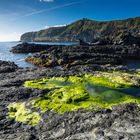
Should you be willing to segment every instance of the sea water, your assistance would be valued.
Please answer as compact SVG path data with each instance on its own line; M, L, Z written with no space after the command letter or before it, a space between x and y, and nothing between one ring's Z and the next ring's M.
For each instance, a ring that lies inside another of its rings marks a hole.
M30 53L22 54L15 54L11 52L10 53L11 48L15 46L21 42L0 42L0 60L6 61L10 61L15 62L18 66L23 68L28 67L34 67L34 66L26 62L25 63L25 59L29 56L33 54ZM55 45L71 45L75 43L69 42L35 42L35 43L36 44L40 44ZM34 42L30 42L30 43L34 43Z
M10 52L11 48L15 46L21 42L0 42L0 60L7 61L12 61L16 63L19 67L24 67L22 68L29 67L34 67L34 66L26 62L25 63L25 59L29 56L33 54L30 53L22 54L12 54L14 53ZM135 61L137 60L128 60L125 64L128 68L133 69L140 69L140 62L139 60ZM75 44L73 45L77 44L73 42L29 42L31 43L40 44L44 45L42 44L53 45L71 45Z
M30 67L34 67L34 66L26 62L25 63L25 59L29 56L33 54L30 53L22 54L15 54L11 52L10 53L11 48L15 46L21 42L0 42L0 60L6 61L10 61L15 62L18 66L23 68ZM123 89L117 90L119 92L126 93L124 94L128 94L138 97L140 97L140 89L138 88L126 88L128 89ZM88 87L89 92L90 90L91 95L95 93L93 92L100 93L111 90L116 92L116 91L116 90L103 87L101 86L90 86L92 87ZM127 63L127 66L133 69L138 68L140 68L140 61L131 61ZM39 42L35 44L40 44L57 45L74 45L70 42L71 43L67 42L55 43L51 42Z

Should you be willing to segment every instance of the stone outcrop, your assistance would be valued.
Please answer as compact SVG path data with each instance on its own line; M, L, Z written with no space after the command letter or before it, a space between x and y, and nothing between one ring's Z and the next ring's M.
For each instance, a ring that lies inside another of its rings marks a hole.
M12 62L2 61L0 59L0 73L5 73L14 71L19 67L17 65Z
M5 140L21 139L22 140L66 140L87 140L85 139L92 140L97 140L104 139L108 140L129 139L138 140L140 137L140 109L136 104L130 103L123 105L114 106L112 110L110 109L101 109L89 111L82 109L75 111L69 111L64 114L59 114L53 111L42 112L42 119L43 119L41 123L35 126L30 126L25 123L21 123L9 118L7 114L8 112L7 106L12 102L20 102L29 101L36 98L36 97L40 97L50 91L47 90L33 89L27 88L23 86L23 83L28 80L42 78L48 76L65 76L70 75L79 74L80 72L85 73L89 72L92 73L92 68L84 66L82 67L78 66L75 68L66 69L48 68L35 68L21 69L17 68L13 71L10 72L4 71L0 73L0 127L0 139ZM13 63L6 62L0 61L0 69L6 67L11 66L15 67L17 65L13 65Z
M83 65L98 64L103 65L107 64L111 64L115 65L116 64L120 64L124 63L127 59L140 59L139 53L140 49L140 47L138 46L133 46L111 45L95 45L93 46L69 46L65 47L61 46L52 46L45 51L43 52L37 53L32 56L30 56L25 60L28 62L38 66L45 67L49 67L60 66L69 67L79 65Z
M122 46L127 45L136 45L140 46L140 37L133 36L130 32L126 31L115 31L114 34L113 34L109 36L103 36L97 40L98 41L92 44L106 45L110 44L115 45L124 45Z
M52 46L50 45L43 45L31 43L20 43L22 44L18 44L17 46L12 47L12 49L10 51L14 53L31 53L40 52L46 50ZM54 47L57 45L53 45ZM59 46L58 44L57 46ZM62 46L64 46L63 44Z

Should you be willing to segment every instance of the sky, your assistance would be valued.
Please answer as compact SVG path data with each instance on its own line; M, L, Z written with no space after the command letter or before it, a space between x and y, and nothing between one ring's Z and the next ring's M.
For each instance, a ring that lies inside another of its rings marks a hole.
M20 39L21 34L25 33L26 32L35 31L43 29L54 26L60 26L69 24L73 22L82 18L87 18L95 20L103 21L119 19L123 19L140 16L140 0L0 0L0 41L15 41Z

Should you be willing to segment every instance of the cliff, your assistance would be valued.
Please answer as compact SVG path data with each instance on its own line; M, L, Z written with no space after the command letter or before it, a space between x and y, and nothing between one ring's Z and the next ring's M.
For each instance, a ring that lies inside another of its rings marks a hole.
M78 41L78 39L82 39L82 40L90 42L95 42L93 41L100 38L116 36L117 33L120 32L128 32L132 34L132 35L136 37L140 37L140 17L135 17L137 18L132 18L123 20L105 21L98 21L86 19L82 19L75 22L66 26L62 27L53 27L35 32L30 32L26 33L21 36L21 41Z

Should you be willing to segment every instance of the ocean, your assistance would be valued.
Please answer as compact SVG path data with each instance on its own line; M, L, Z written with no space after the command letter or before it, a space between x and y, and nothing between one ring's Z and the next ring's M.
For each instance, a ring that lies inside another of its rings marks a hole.
M0 42L0 60L7 61L11 61L15 62L18 66L23 68L30 67L34 67L34 66L26 62L25 63L25 59L29 56L33 54L30 53L26 54L14 54L10 52L11 48L15 46L21 42ZM139 60L135 61L137 60L132 60L125 63L125 64L128 68L133 69L140 69L140 62ZM71 42L29 42L31 43L40 44L55 45L72 45L77 43Z
M30 67L36 67L26 62L25 63L25 59L29 56L33 54L30 53L26 54L14 54L11 52L10 51L12 47L17 45L20 42L0 42L0 60L6 61L10 61L15 62L18 66L23 68ZM126 88L128 89L124 89L116 90L123 93L132 95L136 96L140 96L140 89L138 88ZM140 61L132 61L132 60L127 63L127 65L128 67L133 69L138 68L140 68ZM67 42L59 43L42 42L38 44L43 44L60 45L73 45L70 43L65 43ZM101 90L105 91L112 90L114 89L103 88L98 86L96 87L95 85L95 90L96 88L97 92L101 92Z
M23 68L30 67L34 67L34 66L26 62L25 61L26 58L31 55L31 53L25 54L14 54L10 52L11 48L15 46L21 42L0 42L0 60L7 61L11 61L15 62L18 66ZM63 43L55 42L56 43L50 42L39 42L35 44L41 44L56 45L71 45L75 43L69 42L61 42ZM30 42L33 43L35 42Z

